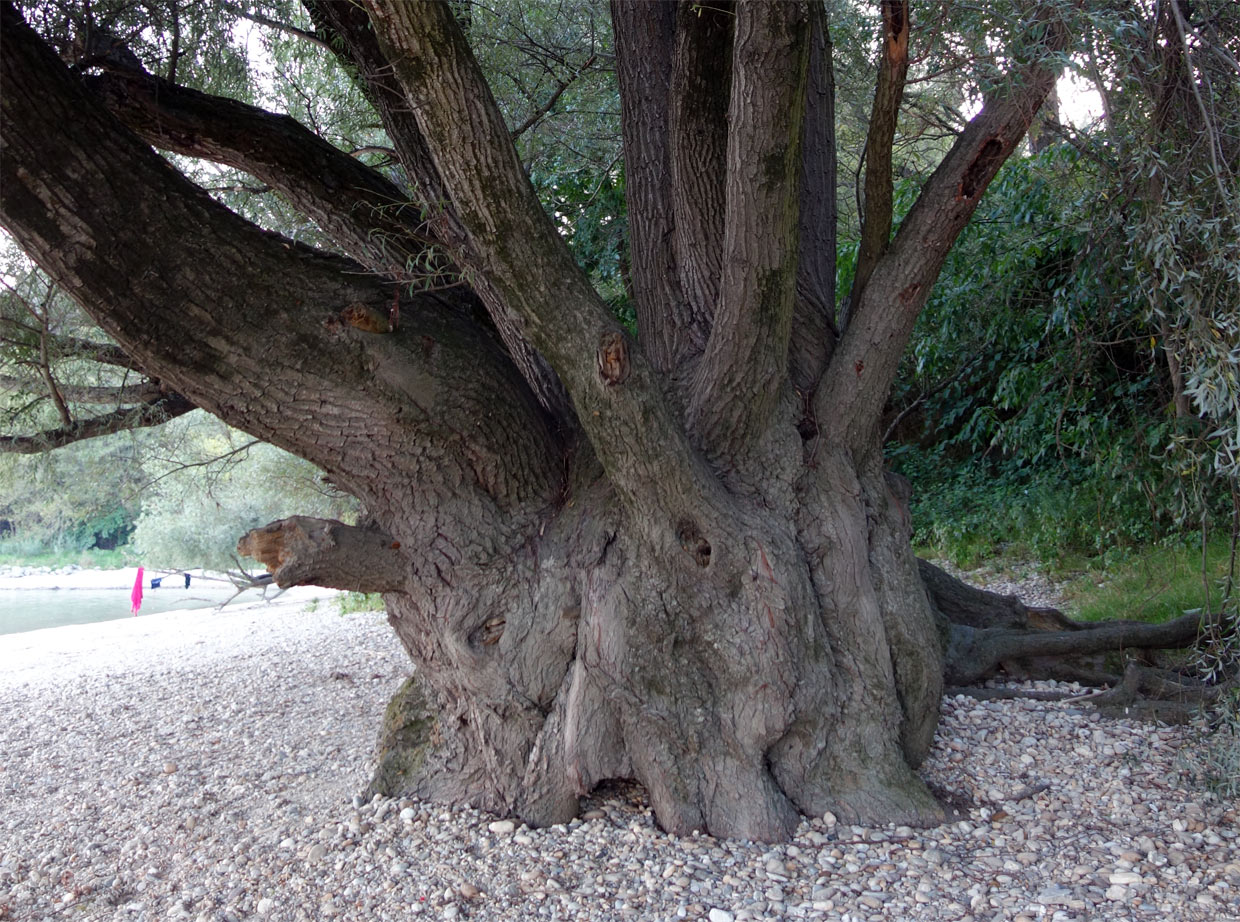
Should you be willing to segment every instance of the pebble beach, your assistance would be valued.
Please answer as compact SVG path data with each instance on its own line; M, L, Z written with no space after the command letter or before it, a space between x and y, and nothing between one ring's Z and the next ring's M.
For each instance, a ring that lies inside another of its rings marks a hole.
M579 821L537 830L477 811L402 800L360 801L383 708L410 668L381 613L342 614L322 590L300 590L269 602L49 629L0 638L0 919L237 922L244 920L708 920L712 922L807 919L841 922L1078 922L1152 920L1235 922L1240 918L1240 807L1189 784L1185 767L1197 739L1193 729L1102 719L1081 702L945 698L938 740L921 774L956 816L939 828L855 827L830 815L804 820L793 842L775 846L698 836L675 838L658 831L639 788L621 786L588 799Z

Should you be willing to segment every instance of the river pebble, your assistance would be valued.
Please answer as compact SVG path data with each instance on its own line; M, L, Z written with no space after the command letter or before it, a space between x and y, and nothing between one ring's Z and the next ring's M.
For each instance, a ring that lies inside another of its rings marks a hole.
M409 667L384 617L274 605L250 610L151 616L167 619L168 642L112 649L119 635L93 625L57 629L100 639L89 662L65 664L52 643L24 651L23 668L0 670L0 919L232 922L298 922L323 919L614 920L749 922L784 920L975 922L1240 921L1240 848L1236 807L1183 785L1184 753L1194 744L1191 730L1103 719L1076 703L945 698L940 731L922 774L954 816L939 828L859 827L829 816L803 821L792 843L773 845L661 834L639 789L619 787L588 800L581 819L543 830L472 810L404 800L354 801L367 780L380 714Z

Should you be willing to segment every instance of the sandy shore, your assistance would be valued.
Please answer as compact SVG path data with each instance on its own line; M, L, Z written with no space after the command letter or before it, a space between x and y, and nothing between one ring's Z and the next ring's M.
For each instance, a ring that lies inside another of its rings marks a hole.
M408 662L380 613L339 616L336 606L287 595L274 603L122 620L0 637L0 919L228 922L309 922L322 919L614 920L740 922L813 918L835 922L1108 922L1240 920L1240 847L1236 809L1186 784L1181 771L1194 739L1186 730L1117 721L1054 702L945 699L941 732L922 774L961 816L936 830L849 827L829 815L804 821L793 842L776 846L661 834L640 797L593 801L572 824L537 831L467 809L400 800L352 801L365 782L382 708L408 672Z
M233 657L263 642L263 626L277 619L283 622L319 605L331 610L337 591L298 586L272 599L215 609L170 612L0 635L0 689L28 685L59 685L103 669L119 673L139 673L171 663L210 662ZM82 571L75 585L66 585L62 576L59 588L110 589L124 571ZM44 585L23 585L19 588L57 588L54 576L21 577L19 582L40 582ZM0 581L0 588L17 588L13 579Z

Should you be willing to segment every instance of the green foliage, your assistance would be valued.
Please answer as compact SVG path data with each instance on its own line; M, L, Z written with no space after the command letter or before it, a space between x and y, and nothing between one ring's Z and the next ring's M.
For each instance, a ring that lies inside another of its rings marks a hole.
M134 565L134 561L127 547L110 550L83 549L48 550L44 543L36 540L19 538L0 538L0 566L48 567L57 569L69 566L98 569L119 569Z
M362 612L383 611L386 606L380 593L363 593L349 591L337 596L337 604L339 608L340 614L344 615Z
M127 540L139 510L136 491L142 476L135 443L126 433L114 436L75 444L53 453L34 455L0 455L0 522L8 523L0 529L0 536L8 535L10 552L22 546L30 553L79 551L97 547L110 548Z
M1228 534L1240 516L1240 88L1235 36L1240 34L1240 5L1224 0L1206 0L1198 5L1108 3L1070 10L1079 43L1066 63L1103 92L1107 119L1087 131L1059 130L1067 143L1006 163L948 260L905 362L893 401L893 460L914 481L916 539L963 564L999 552L1029 555L1053 564L1088 562L1079 604L1087 617L1167 618L1197 608L1239 616L1232 549L1221 539L1209 541L1204 559L1193 533ZM1234 696L1213 714L1202 777L1235 778L1240 759L1240 716ZM1240 672L1240 635L1232 627L1203 638L1197 664L1210 681L1235 683ZM974 31L992 42L992 29Z
M579 169L553 164L553 169L546 174L533 172L531 178L545 206L561 230L578 262L589 274L595 288L617 316L631 331L635 331L635 315L624 280L628 259L628 225L623 172L617 167L601 175L589 169Z
M963 564L993 553L1020 552L1051 563L1082 555L1104 555L1161 538L1172 524L1163 499L1174 486L1161 457L1174 425L1164 411L1171 395L1148 346L1148 330L1141 307L1129 296L1112 296L1118 282L1110 268L1078 258L1087 247L1089 227L1079 213L1090 194L1092 172L1072 150L1063 148L1011 160L1000 172L950 256L916 330L892 402L906 412L887 451L895 466L914 481L916 540Z
M155 475L143 492L143 509L133 534L133 548L143 565L176 568L203 567L217 569L233 567L237 539L249 529L295 514L347 519L355 510L353 502L324 483L322 476L311 464L269 445L249 440L209 418L192 414L165 427L167 437L177 441L174 461L149 460L146 468Z
M926 552L952 560L957 566L972 567L993 556L1029 557L1059 567L1085 556L1111 562L1128 550L1156 540L1162 533L1140 482L1124 477L1111 477L1089 464L1076 459L1038 466L999 461L954 459L943 451L905 447L889 452L894 466L915 484L911 513L914 526L914 543Z

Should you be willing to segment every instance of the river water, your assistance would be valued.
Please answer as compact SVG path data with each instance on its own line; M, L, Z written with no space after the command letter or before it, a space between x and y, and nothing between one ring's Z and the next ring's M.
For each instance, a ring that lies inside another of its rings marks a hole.
M0 635L10 634L65 625L90 623L131 617L130 589L84 589L0 589ZM139 617L172 610L210 608L221 604L236 592L232 585L195 583L188 589L184 589L177 576L177 585L145 590ZM263 596L257 588L237 597L238 602L256 601Z

